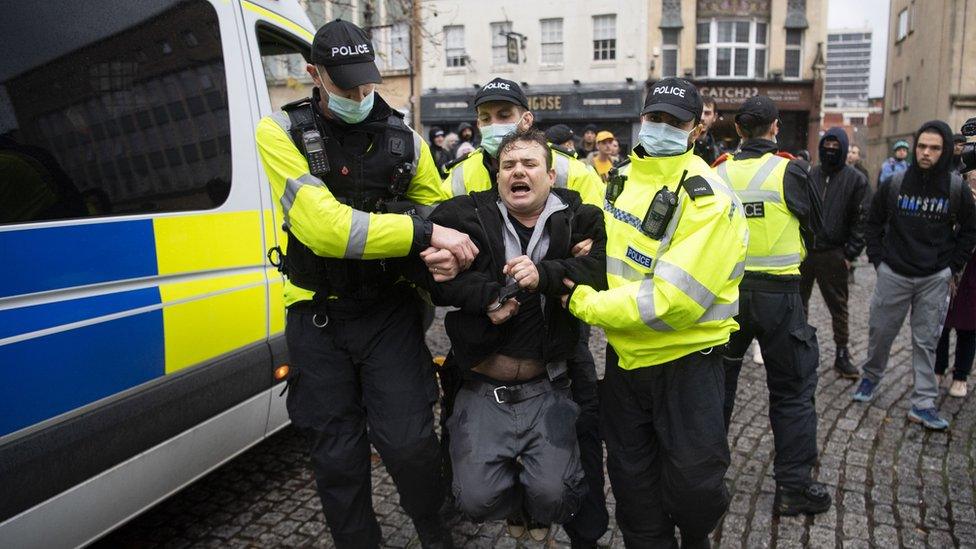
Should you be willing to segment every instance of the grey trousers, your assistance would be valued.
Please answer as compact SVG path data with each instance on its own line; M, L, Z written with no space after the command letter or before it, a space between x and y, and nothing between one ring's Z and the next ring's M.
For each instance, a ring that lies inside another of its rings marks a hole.
M913 406L920 409L932 408L939 393L934 370L935 353L947 312L949 299L949 280L952 272L947 268L938 273L924 277L907 277L896 273L882 262L877 271L877 281L870 308L868 357L862 368L864 377L876 383L881 381L886 369L892 345L909 310L913 349L912 360L914 372L914 390L911 401Z
M569 389L555 389L521 402L499 404L489 395L477 393L465 386L457 394L453 412L447 423L450 434L450 451L453 467L453 491L459 511L476 522L505 518L518 513L523 506L535 522L550 524L567 522L577 511L586 488L580 460L575 427L580 408L570 398Z

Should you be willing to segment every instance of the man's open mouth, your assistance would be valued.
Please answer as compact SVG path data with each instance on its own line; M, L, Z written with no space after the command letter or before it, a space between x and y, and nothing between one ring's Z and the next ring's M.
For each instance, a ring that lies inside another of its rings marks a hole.
M517 196L520 195L528 194L531 190L529 185L525 183L513 183L511 186L511 190L512 194Z

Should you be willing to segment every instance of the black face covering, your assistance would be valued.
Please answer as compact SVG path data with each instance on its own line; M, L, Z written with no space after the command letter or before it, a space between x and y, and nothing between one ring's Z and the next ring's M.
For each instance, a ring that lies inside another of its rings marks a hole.
M842 157L842 151L838 148L831 148L819 147L820 159L823 166L827 171L835 171L841 167L842 167L846 159Z

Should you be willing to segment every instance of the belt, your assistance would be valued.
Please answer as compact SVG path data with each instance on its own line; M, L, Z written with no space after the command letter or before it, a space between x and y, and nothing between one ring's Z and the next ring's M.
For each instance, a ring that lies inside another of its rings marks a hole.
M479 395L494 399L497 404L513 404L527 400L553 390L567 389L570 385L568 377L551 381L545 377L538 380L512 386L500 386L478 380L466 380L463 385L467 389L472 391Z

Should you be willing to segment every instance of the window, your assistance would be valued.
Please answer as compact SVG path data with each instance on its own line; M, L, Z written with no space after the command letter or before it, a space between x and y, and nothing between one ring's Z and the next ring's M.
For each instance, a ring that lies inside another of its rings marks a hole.
M906 37L908 33L909 23L909 13L907 8L901 10L898 15L898 19L897 34L896 42L902 40Z
M593 56L593 60L612 60L616 59L616 15L601 15L593 17L593 41L594 45Z
M508 64L508 50L507 46L508 40L508 35L512 30L512 22L497 22L490 24L491 45L492 57L492 66L499 66Z
M563 18L557 18L555 19L544 19L540 20L541 30L541 63L552 65L563 63Z
M890 109L892 112L896 112L902 109L902 81L897 82L893 83L892 90L892 97Z
M767 23L753 20L710 20L697 23L697 42L695 72L697 77L726 78L765 78L766 69Z
M916 10L916 0L911 0L910 5L910 10L908 18L908 32L910 33L914 31L917 11Z
M285 104L311 95L312 87L311 77L306 72L307 47L304 43L263 26L259 26L257 33L263 71L272 109L277 110Z
M166 5L137 3L122 11L108 1L78 0L78 10L62 10L58 4L11 3L2 26L4 36L22 52L48 52L12 54L0 57L0 133L11 131L3 147L7 162L0 172L0 224L119 215L211 209L225 202L231 186L230 125L226 80L217 14L208 1L194 0ZM49 27L85 29L85 34L63 39L58 48L50 48ZM216 138L228 141L228 148L217 155L206 159L199 154L203 141ZM153 162L171 149L177 152L173 166ZM136 44L149 45L141 57L132 45ZM191 32L197 42L190 47L186 35ZM182 121L171 118L170 111L182 114ZM170 46L165 58L161 43ZM205 89L203 75L211 85Z
M784 77L789 78L801 78L802 54L802 41L803 31L798 29L787 29L786 36L786 43Z
M445 42L446 65L448 68L455 67L466 67L467 57L464 46L464 26L444 26Z
M662 29L662 77L671 77L678 76L678 49L680 29L667 28L669 29Z
M396 71L408 71L410 67L410 47L409 26L408 22L400 22L395 24L371 28L372 41L375 47L377 66L381 72Z

